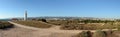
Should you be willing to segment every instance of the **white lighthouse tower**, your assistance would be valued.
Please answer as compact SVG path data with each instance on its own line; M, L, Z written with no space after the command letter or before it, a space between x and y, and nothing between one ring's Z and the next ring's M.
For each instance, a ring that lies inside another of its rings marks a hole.
M25 11L24 16L24 21L28 20L27 19L27 11Z

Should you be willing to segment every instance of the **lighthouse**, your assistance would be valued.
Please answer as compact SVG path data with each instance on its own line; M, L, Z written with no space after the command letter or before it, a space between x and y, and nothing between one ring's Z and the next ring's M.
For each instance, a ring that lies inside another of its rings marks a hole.
M24 16L24 21L28 20L27 19L27 11L25 11Z

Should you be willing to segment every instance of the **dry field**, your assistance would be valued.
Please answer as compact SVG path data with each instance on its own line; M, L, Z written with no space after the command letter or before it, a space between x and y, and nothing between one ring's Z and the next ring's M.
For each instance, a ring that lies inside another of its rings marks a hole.
M91 32L92 32L92 36L94 31L95 32L96 32L96 33L94 33L94 34L99 35L103 36L101 34L103 33L99 34L97 34L97 32L95 31L97 30L92 29L94 28L94 25L95 24L89 24L85 25L86 29L84 30L78 29L75 30L74 28L76 28L73 26L78 26L80 25L76 25L74 22L75 25L71 25L74 23L71 24L71 22L68 26L67 24L68 28L70 25L70 28L73 28L69 30L65 29L61 30L60 28L62 28L60 27L64 25L65 27L65 24L61 25L56 25L49 22L45 23L47 22L35 21L16 21L12 22L9 22L15 25L15 26L16 27L5 30L0 30L0 37L81 37L81 35L84 36L84 34L87 35L86 34L89 35L89 34L85 32L83 33L80 32L84 31L88 31L87 29L90 28L92 30L88 30ZM116 37L120 37L119 34L120 36L120 31L112 31L112 33L111 33L107 30L108 32L109 33L104 33L102 34L106 34L106 37L111 37L109 36ZM117 27L113 25L109 25L109 23L105 25L103 25L101 26L105 26L102 28L106 27L104 28L108 29L112 29ZM98 26L95 25L95 28L96 27L100 26L100 25L96 25ZM103 31L105 30L101 30ZM87 36L86 36L87 37L89 36Z
M40 28L50 28L51 26L51 25L44 23L42 23L38 21L13 21L16 23L29 26Z

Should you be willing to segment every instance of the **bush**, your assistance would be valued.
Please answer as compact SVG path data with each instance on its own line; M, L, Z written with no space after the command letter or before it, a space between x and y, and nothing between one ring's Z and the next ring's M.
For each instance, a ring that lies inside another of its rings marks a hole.
M59 28L61 29L70 30L79 30L83 29L83 26L82 25L78 25L70 24L72 25L69 24L67 25L63 25Z
M99 30L95 32L93 36L94 37L106 37L106 35L104 31Z
M113 35L112 36L113 31L111 30L106 31L105 32L107 36L108 37L112 37Z
M120 30L120 25L117 26L118 30Z
M108 22L105 20L101 21L103 20L80 20L82 21L76 20L47 20L47 23L55 25L61 26L60 29L67 30L94 30L107 29L114 29L118 26L113 25L113 23L114 22L110 21L109 22L105 24L104 22ZM89 24L84 24L85 22Z
M0 29L11 28L13 27L13 24L11 24L8 22L0 22Z
M99 29L99 27L100 25L88 24L89 25L81 24L70 24L66 25L62 25L60 28L62 29L69 30L94 30Z
M2 24L0 24L0 29L3 29L4 27L4 25Z
M38 21L47 22L46 19L38 19Z
M89 24L83 26L83 30L94 30L98 29L99 25Z
M92 37L91 34L91 32L89 31L82 31L81 33L74 37Z

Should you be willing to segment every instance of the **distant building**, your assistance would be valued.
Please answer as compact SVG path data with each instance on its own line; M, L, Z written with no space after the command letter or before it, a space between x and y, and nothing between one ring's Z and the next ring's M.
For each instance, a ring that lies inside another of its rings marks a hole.
M25 11L24 17L24 21L28 20L27 19L27 11Z

